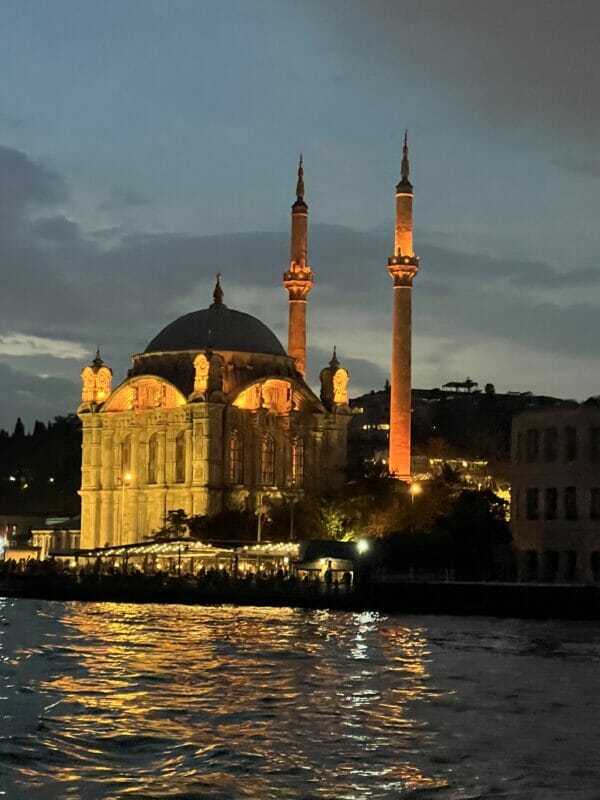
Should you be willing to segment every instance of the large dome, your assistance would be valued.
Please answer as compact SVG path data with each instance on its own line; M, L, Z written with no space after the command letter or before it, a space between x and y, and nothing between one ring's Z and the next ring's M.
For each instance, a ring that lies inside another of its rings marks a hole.
M185 314L168 325L146 346L145 353L167 352L191 350L195 351L204 350L250 352L270 355L285 356L286 352L277 338L267 326L251 315L230 309L221 302L215 302L208 308Z

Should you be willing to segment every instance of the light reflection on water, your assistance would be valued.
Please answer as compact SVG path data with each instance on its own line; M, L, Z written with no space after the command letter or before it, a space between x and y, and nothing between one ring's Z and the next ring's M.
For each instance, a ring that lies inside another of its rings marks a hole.
M600 636L594 625L421 617L385 617L377 614L275 609L95 604L2 600L0 606L0 785L8 798L229 798L281 798L371 800L378 798L559 798L599 798L600 774L597 755L600 738L596 721Z

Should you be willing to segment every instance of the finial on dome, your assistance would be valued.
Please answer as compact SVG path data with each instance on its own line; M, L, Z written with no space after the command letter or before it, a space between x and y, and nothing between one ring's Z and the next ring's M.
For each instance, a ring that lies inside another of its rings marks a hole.
M221 305L223 301L224 293L220 283L221 273L217 271L216 276L216 283L213 295L214 304Z
M97 369L99 369L103 364L104 363L102 359L100 353L100 349L98 345L97 349L96 354L92 362L93 367Z
M303 166L303 156L301 152L300 154L298 170L298 177L296 190L297 200L303 200L304 196L304 181L303 177L304 173Z
M336 346L334 345L332 358L331 359L329 363L330 367L333 369L339 368L340 364L337 358Z

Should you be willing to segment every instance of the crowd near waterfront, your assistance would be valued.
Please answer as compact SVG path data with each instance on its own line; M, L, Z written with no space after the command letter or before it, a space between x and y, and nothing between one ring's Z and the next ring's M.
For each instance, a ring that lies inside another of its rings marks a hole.
M600 636L595 624L441 617L391 617L380 614L227 607L213 608L160 605L66 603L13 599L0 603L0 715L0 789L11 800L167 798L370 800L398 798L453 800L501 798L540 800L597 800L600 776L596 694Z

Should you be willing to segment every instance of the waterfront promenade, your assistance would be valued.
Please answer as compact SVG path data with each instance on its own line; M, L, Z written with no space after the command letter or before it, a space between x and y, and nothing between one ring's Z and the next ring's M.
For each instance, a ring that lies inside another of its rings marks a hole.
M357 611L368 610L389 613L477 615L539 619L600 619L600 586L588 585L437 581L372 582L364 580L349 588L339 585L327 586L323 583L273 575L265 578L252 575L237 578L224 571L212 571L196 576L125 574L118 572L98 573L87 570L65 570L60 572L44 569L19 572L4 569L0 571L0 595L51 600L150 603L175 603L193 605L223 605L287 607Z

